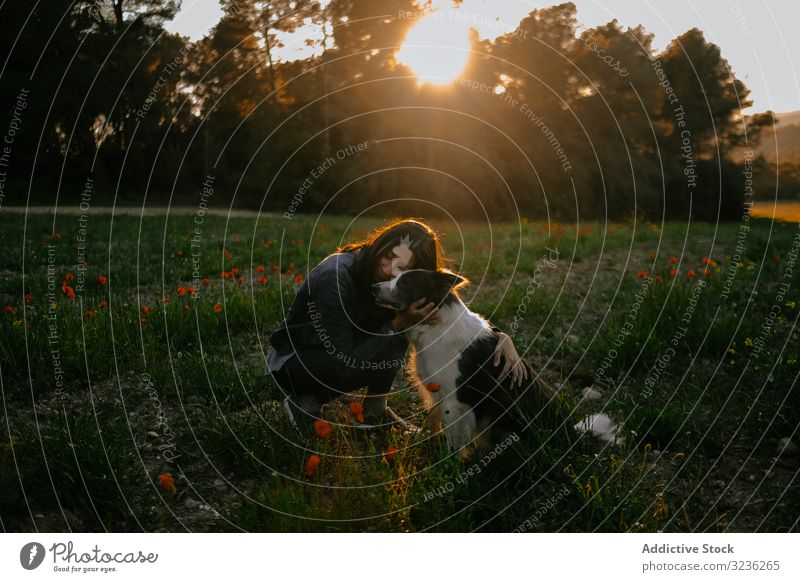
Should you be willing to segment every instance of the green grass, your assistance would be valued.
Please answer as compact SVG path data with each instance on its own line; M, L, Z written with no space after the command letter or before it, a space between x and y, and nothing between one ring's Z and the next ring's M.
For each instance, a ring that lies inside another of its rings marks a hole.
M367 437L351 430L343 401L327 408L334 434L312 445L322 462L311 478L302 469L310 452L299 448L278 404L279 390L262 372L269 334L280 321L302 277L342 241L364 235L381 221L340 217L261 218L205 216L198 248L201 277L197 298L177 291L193 285L193 216L96 216L87 227L85 286L71 301L60 290L69 273L78 278L77 216L59 215L53 238L51 215L8 215L2 230L0 344L3 412L0 445L0 519L5 530L109 531L554 531L785 531L797 527L796 460L775 458L775 443L798 430L797 274L785 277L797 225L754 221L739 263L733 264L739 224L544 224L537 222L493 225L491 242L482 225L461 224L458 234L441 225L447 254L472 283L462 294L474 308L511 333L519 351L553 384L576 418L603 409L624 425L625 445L612 449L540 425L485 464L480 456L464 461L449 456L440 436L388 433ZM406 415L420 414L421 402L399 377L392 405ZM604 393L599 403L580 402L580 391L590 385ZM48 302L48 255L53 257L55 308ZM176 496L159 485L162 472L176 478ZM775 321L760 354L757 341L766 320ZM669 349L669 360L654 380L655 365ZM542 264L550 249L558 249L558 260ZM390 461L382 455L391 444L398 451ZM783 280L792 284L785 296L778 293ZM225 280L219 273L235 268L239 273ZM176 458L161 453L168 441ZM693 308L689 324L680 321Z

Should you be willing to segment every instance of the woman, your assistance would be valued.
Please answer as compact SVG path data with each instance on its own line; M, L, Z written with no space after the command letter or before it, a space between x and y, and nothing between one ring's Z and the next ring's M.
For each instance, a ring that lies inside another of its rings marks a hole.
M423 299L412 305L407 311L395 312L376 305L371 292L372 284L390 279L399 270L416 268L430 270L442 268L444 260L440 239L433 229L421 220L397 220L373 232L366 240L346 245L325 259L309 274L300 288L284 321L270 337L271 348L266 367L287 396L284 405L295 427L307 427L320 416L321 406L343 393L366 387L367 393L363 405L363 420L357 424L363 428L400 420L385 404L398 370L404 366L408 344L402 332L436 316L436 306ZM505 356L504 375L510 372L520 385L527 373L509 337L495 328L499 339L494 362L497 366Z

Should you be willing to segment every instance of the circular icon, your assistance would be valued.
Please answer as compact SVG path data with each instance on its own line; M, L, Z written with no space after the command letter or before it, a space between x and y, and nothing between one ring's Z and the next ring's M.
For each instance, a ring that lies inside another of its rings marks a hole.
M30 542L23 546L20 552L20 562L23 568L27 570L34 570L41 564L45 556L45 549L42 544L35 542Z

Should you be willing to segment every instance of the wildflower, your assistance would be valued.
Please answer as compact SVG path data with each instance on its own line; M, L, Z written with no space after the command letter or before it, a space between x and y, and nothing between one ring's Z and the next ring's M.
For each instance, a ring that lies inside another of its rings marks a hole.
M159 475L160 480L160 484L163 489L169 492L173 495L176 495L176 490L175 481L171 474L163 473Z
M706 277L710 276L712 272L708 267L706 267L701 270L702 275Z
M65 277L66 281L71 281L74 279L74 275L71 273L67 273Z
M654 278L655 282L661 282L663 279L661 275L656 275Z
M209 279L207 277L202 279L202 285L204 286L208 286L210 283Z
M752 339L748 337L749 338L745 338L744 343L746 346L751 347L753 346L753 341Z
M779 255L775 255L774 254L773 259L775 262L779 262L781 261L781 257Z
M150 310L148 306L143 306L142 309L142 314L144 315L148 315Z
M678 261L677 257L673 256L668 259L668 263L671 265L674 265L678 263Z
M184 252L183 249L179 249L176 251L176 255L179 257L183 257L184 256Z
M302 283L303 279L303 275L299 274L295 276L294 281L297 285L298 284Z
M436 383L427 383L426 387L428 391L434 393L440 391L441 388L440 384Z
M101 300L98 305L99 307L103 309L107 308L108 304L109 303L105 300Z
M318 455L312 453L306 461L304 468L305 475L309 478L313 476L322 460L320 458Z
M349 410L352 416L355 417L358 422L364 422L363 407L362 403L354 402L349 403Z
M96 280L98 284L102 285L106 285L107 281L107 277L101 274L100 274L96 276Z
M638 271L637 273L637 277L641 279L644 279L648 277L648 272L646 271Z
M68 285L62 285L62 291L67 298L69 300L74 301L75 297L75 293L74 288Z
M177 291L178 296L182 297L186 295L187 293L187 289L184 287L179 287L178 286Z
M702 264L711 267L717 266L717 262L712 259L709 257L704 257L702 260Z
M651 258L655 258L656 254L654 251L648 251L648 257Z
M26 303L31 303L33 299L32 294L29 293L24 296L24 299Z
M678 272L677 269L670 269L669 274L670 272L670 276L674 277L676 276Z
M796 307L796 302L790 300L785 303L786 307L793 309ZM27 297L29 296L26 296L26 300L27 302Z
M94 311L90 308L89 308L85 310L85 316L88 318L92 318L94 315Z
M213 308L214 312L217 313L221 313L223 310L223 308L221 304L220 303L216 303Z
M396 454L398 449L395 445L389 445L383 454L383 458L388 462L392 461Z
M15 311L13 307L9 305L7 305L4 309L5 313L9 314L13 314Z
M264 276L260 276L262 277L259 277L258 282L263 285L264 285L268 282L268 278Z
M277 265L272 265L271 268L273 271L278 272L280 269L281 268Z
M164 305L168 304L170 300L168 295L164 295L162 301Z
M257 270L258 273L264 273L265 271L265 266L263 265L259 265L256 270Z
M183 311L185 312L189 312L190 311L190 307L189 303L184 303L183 307Z
M689 269L687 272L687 278L691 278L695 277L696 274L694 270L693 269Z
M245 280L243 276L240 276L237 280L237 284L242 285L245 283Z
M234 268L236 267L232 268L231 267L230 271L232 275L237 275L239 272L238 268Z
M320 439L325 439L331 437L332 431L330 424L326 421L321 419L315 421L313 427L313 431L315 436Z
M59 231L55 231L53 236L58 239L62 238L61 237L61 233Z

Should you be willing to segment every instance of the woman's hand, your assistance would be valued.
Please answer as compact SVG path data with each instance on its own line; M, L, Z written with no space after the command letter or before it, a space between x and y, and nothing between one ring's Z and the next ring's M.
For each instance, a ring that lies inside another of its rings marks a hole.
M438 322L438 312L433 302L427 303L427 298L423 298L410 305L408 309L397 313L391 322L391 328L398 332L403 332L416 325L423 322L430 323L434 323Z
M520 387L528 378L528 370L524 363L519 356L510 337L506 334L502 332L496 332L495 334L498 339L494 354L494 366L498 366L501 362L501 358L505 357L505 364L498 378L503 379L510 371L512 374L513 383Z

